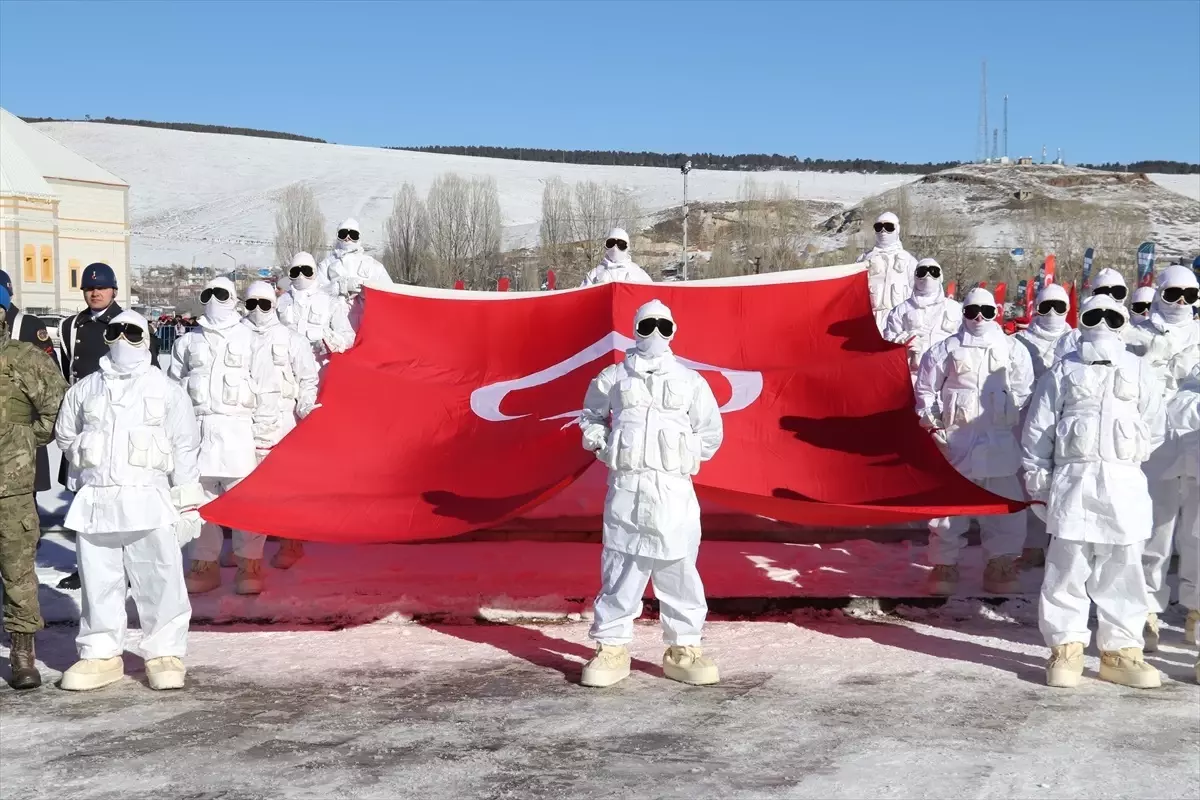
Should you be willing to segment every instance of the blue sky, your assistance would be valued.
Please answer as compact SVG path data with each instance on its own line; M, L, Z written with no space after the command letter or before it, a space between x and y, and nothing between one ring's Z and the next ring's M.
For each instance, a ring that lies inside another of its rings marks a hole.
M991 122L1000 126L1002 93L1010 94L1010 156L1063 148L1070 163L1155 158L1200 162L1200 1L1126 2L660 2L389 3L385 2L147 2L33 3L0 1L0 104L21 116L106 116L198 122L283 130L358 145L463 144L698 152L770 152L832 158L862 157L906 161L971 160L978 128L980 60L988 58Z

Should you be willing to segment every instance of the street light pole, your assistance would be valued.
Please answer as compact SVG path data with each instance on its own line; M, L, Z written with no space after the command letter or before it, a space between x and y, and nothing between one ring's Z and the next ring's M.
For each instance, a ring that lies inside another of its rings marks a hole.
M233 265L232 275L232 279L236 288L237 274L237 263L235 257L227 253L222 253L223 256L230 258Z
M681 168L681 172L683 176L683 253L681 274L684 281L688 280L688 257L687 253L688 241L688 231L689 209L687 196L688 178L688 173L692 170L692 165L690 159Z

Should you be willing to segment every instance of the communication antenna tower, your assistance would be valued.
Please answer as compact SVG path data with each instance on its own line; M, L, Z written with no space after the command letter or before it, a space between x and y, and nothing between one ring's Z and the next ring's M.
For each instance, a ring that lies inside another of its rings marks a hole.
M1003 128L1004 129L1003 138L1003 155L1006 159L1009 153L1008 152L1008 95L1004 94L1004 101Z
M985 161L988 154L988 138L987 95L986 60L984 58L982 66L979 127L976 151L977 161Z

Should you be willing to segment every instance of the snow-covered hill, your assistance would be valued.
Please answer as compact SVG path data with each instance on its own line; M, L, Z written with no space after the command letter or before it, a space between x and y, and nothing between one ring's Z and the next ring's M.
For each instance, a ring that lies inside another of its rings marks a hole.
M286 186L302 180L314 188L333 236L333 225L352 215L364 226L364 242L378 243L397 188L409 181L423 194L441 173L494 177L498 183L507 247L531 245L537 236L543 181L557 175L569 182L584 180L614 182L634 192L648 214L681 204L682 181L678 170L640 167L573 165L467 157L79 122L37 123L36 128L130 183L131 259L135 267L174 263L228 265L223 252L252 267L273 266L275 199ZM755 180L767 186L786 185L799 197L852 205L871 195L912 181L916 176L780 172L754 173ZM689 199L695 203L735 200L746 176L739 172L695 171L689 177Z

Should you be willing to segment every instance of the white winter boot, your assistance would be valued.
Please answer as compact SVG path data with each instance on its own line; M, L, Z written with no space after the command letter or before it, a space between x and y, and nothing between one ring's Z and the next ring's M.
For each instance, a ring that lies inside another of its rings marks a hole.
M124 676L122 656L115 656L107 659L81 659L63 673L60 684L61 689L69 691L88 691L98 689L118 681Z
M1080 682L1084 669L1084 644L1077 642L1071 642L1051 648L1052 653L1047 665L1047 686L1062 688L1075 688Z
M631 657L627 647L623 645L609 645L599 644L593 658L586 663L582 671L581 684L590 687L601 688L613 685L629 676L631 664Z
M1100 679L1134 688L1157 688L1161 686L1161 677L1157 669L1143 661L1143 651L1139 648L1123 648L1118 651L1105 651L1101 653L1101 663L1099 671Z
M1160 622L1156 613L1149 613L1144 628L1144 652L1150 653L1157 652L1160 639Z
M951 565L935 565L928 577L927 589L930 594L942 596L948 596L954 594L959 578L959 572L957 566Z
M662 664L665 677L670 679L692 685L711 685L719 682L718 668L713 661L703 655L700 647L690 646L671 646L665 651Z
M149 659L145 663L146 673L150 687L156 690L182 689L184 685L186 670L182 661L173 655Z
M1184 637L1186 643L1190 645L1197 645L1200 641L1200 636L1198 636L1198 628L1200 628L1200 609L1193 609L1188 612L1185 622Z
M185 577L185 586L189 594L197 594L209 592L219 587L221 582L220 569L217 562L192 560L189 571Z

